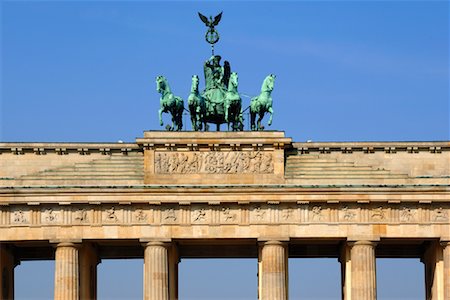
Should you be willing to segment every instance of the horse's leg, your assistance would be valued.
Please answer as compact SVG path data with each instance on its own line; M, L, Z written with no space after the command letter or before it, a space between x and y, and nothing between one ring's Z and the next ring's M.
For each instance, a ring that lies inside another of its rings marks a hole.
M160 126L163 126L162 114L163 110L161 107L158 112L159 116L159 120Z
M270 117L268 123L269 127L272 123L273 111L273 109L274 108L270 107L268 109L269 114L270 112Z
M255 123L256 113L251 110L250 111L250 117L251 129L253 132L256 128L255 127Z
M261 130L262 129L261 124L262 119L263 119L265 113L264 112L260 112L259 115L259 117L257 121L257 130Z

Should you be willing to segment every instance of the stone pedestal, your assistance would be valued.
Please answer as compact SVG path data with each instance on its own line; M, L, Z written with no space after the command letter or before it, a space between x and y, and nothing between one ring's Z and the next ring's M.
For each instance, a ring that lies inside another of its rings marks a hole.
M73 243L63 242L65 243L60 243L56 246L55 259L55 273L54 300L78 300L80 295L79 290L79 254L78 245Z
M14 298L14 268L15 266L13 249L9 245L5 244L0 244L0 299L9 300Z
M370 241L358 241L356 242L350 243L351 275L351 296L346 298L347 300L351 299L358 300L376 300L376 272L375 249L376 244Z
M144 300L169 300L169 281L168 248L169 244L161 242L150 242L145 245L144 258Z
M284 300L288 299L288 256L286 243L275 241L269 241L261 243L259 251L259 293L259 300Z
M93 300L97 299L97 266L100 261L97 253L97 249L90 243L84 243L80 249L80 298L84 300Z
M284 132L269 131L253 132L249 131L243 132L167 132L149 131L144 133L144 137L135 141L144 147L144 184L207 184L213 185L226 183L231 184L278 184L284 182L284 147L291 145L291 139L284 137Z

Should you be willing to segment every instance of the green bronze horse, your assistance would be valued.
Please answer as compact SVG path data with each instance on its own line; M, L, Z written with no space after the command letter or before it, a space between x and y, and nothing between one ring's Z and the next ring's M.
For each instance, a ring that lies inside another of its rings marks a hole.
M197 131L202 129L206 124L204 118L206 109L205 104L204 98L200 95L199 90L199 79L198 75L193 75L192 78L191 92L188 98L188 105L191 118L192 130Z
M161 93L159 115L159 120L161 127L163 124L162 113L170 113L172 118L172 125L167 130L174 131L181 131L183 126L182 116L184 109L183 99L180 97L174 95L171 91L167 81L164 76L157 76L156 79L157 92Z
M272 99L271 94L273 90L274 86L274 81L276 76L270 73L263 82L260 95L251 99L250 108L251 130L262 130L265 128L260 124L266 112L270 113L270 117L268 123L269 127L272 123L273 112L272 103ZM259 115L256 126L255 122L257 113Z
M225 121L228 123L228 128L231 122L232 128L233 132L234 131L242 130L241 126L242 122L242 101L240 96L237 90L238 86L238 75L236 72L232 72L229 78L228 89L225 95L224 104Z

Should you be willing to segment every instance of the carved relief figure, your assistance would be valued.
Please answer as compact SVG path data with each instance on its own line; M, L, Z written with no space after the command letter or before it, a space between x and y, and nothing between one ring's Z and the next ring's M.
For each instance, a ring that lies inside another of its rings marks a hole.
M45 219L45 221L50 222L55 222L57 217L55 213L52 208L47 208L49 209L46 209L44 213Z
M138 222L143 222L147 220L147 214L141 209L137 209L135 213L135 217Z
M288 208L288 209L283 210L282 216L283 220L287 220L286 221L290 219L293 213L293 209L292 208Z
M177 219L175 210L172 208L168 208L167 210L166 208L164 220L167 220L176 221Z
M257 206L255 209L255 215L258 221L259 220L263 220L266 212L260 207L262 206Z
M441 207L435 211L434 221L438 222L443 221L448 221L448 215L446 211Z
M414 213L413 209L405 207L403 207L401 211L400 217L401 221L407 221L405 222L413 221L414 219Z
M225 221L234 221L236 217L236 216L233 212L232 214L230 208L226 207L224 208L222 208L222 212L224 216Z
M206 219L206 210L204 209L198 209L200 210L196 210L194 214L195 215L194 222L198 222L203 221Z
M342 208L343 214L343 216L344 220L349 221L354 220L356 216L356 214L352 211L349 210L347 206L346 206Z
M86 209L78 209L75 213L75 218L74 216L75 221L82 222L86 222L87 220L87 213Z
M386 219L385 218L385 213L382 206L375 208L372 211L371 216L372 220L378 221Z
M25 217L25 215L23 211L21 210L17 210L19 211L15 211L13 215L13 222L16 223L26 223L27 221Z
M314 206L312 209L312 220L314 221L318 221L322 220L323 217L322 212L322 207L320 206Z
M107 214L106 216L107 220L115 222L119 221L118 220L118 219L115 213L117 212L115 212L115 208L114 206L112 207L111 208L106 210L106 214Z

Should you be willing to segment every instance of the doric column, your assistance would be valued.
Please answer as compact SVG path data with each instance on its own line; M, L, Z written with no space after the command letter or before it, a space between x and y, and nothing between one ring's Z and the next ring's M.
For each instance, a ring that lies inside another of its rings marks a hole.
M425 251L422 261L425 266L425 280L426 288L425 286L426 296L426 300L443 300L449 299L444 297L444 267L443 247L436 241L431 242Z
M443 248L443 254L444 272L443 277L444 275L444 299L450 299L450 241L445 241L447 242L442 242L441 244Z
M65 242L57 244L55 254L55 273L54 300L79 300L79 260L78 256L79 254L78 247L76 244L68 242Z
M13 249L9 246L5 244L0 244L0 299L11 300L9 299L14 299L14 269L15 265Z
M339 261L341 264L341 280L342 296L342 300L351 300L351 267L350 250L351 248L346 243L342 246Z
M178 298L178 272L179 256L178 249L176 245L172 243L171 247L168 249L169 253L169 262L168 260L169 268L169 299L173 300L177 300Z
M100 261L97 253L97 249L90 243L84 242L80 250L80 299L87 300L93 300L97 299L97 266Z
M375 249L376 243L369 241L359 241L350 243L351 275L351 300L376 300L376 272ZM349 300L350 296L345 299Z
M144 300L169 300L169 276L168 253L168 248L169 244L161 242L149 242L145 245L144 258Z
M288 297L288 256L286 243L278 241L268 241L260 244L259 255L259 300L286 300Z

